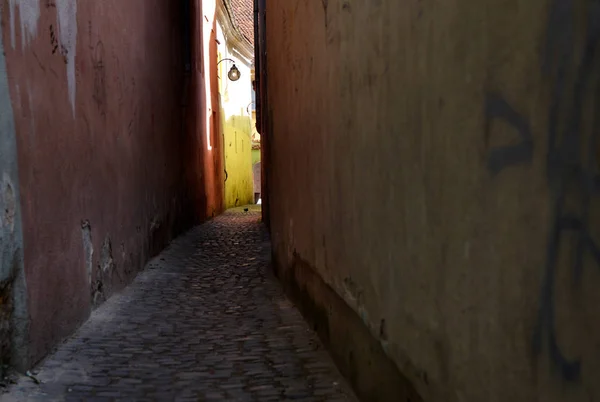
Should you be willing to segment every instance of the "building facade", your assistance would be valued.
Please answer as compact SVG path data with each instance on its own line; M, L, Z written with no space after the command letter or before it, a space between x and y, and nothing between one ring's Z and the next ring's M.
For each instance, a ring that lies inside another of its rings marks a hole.
M224 166L226 174L225 183L225 206L229 208L254 203L252 159L252 74L253 52L252 42L243 32L244 22L243 18L248 15L252 16L252 8L247 7L247 1L241 0L219 0L217 11L217 26L216 35L218 47L218 67L221 120L224 149ZM233 66L240 72L240 78L236 81L231 80L227 74ZM252 18L248 24L252 28Z
M180 2L145 0L86 2L70 0L51 2L39 0L16 1L5 0L0 3L1 22L0 87L0 340L0 363L10 363L22 369L30 367L86 320L92 309L130 282L139 270L179 232L223 210L221 138L214 135L213 151L207 149L206 123L208 115L203 110L212 74L201 63L212 56L200 23L204 18L201 1ZM217 55L213 46L213 62Z
M266 165L271 234L277 273L313 319L343 370L366 400L473 402L580 402L600 400L600 292L600 245L598 174L600 8L596 0L350 1L259 0L260 96L261 136L269 160Z

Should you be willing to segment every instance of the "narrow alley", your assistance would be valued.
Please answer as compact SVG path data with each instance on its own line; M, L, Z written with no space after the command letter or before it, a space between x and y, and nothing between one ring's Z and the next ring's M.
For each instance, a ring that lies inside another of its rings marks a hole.
M600 402L600 133L600 0L0 0L0 402L81 400L90 401L200 401L529 402Z
M273 401L292 400L315 401L355 401L354 397L315 335L292 304L288 300L268 268L270 258L269 241L255 206L246 212L241 208L230 211L176 239L166 250L153 259L124 292L113 297L93 313L89 321L45 360L34 374L36 380L23 376L10 392L0 397L2 401L62 400L73 401L147 400L182 401Z

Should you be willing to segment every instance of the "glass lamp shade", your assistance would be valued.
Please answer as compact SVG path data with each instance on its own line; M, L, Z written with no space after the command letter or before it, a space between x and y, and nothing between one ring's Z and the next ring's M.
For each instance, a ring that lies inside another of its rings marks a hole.
M240 79L241 73L240 72L234 64L229 71L228 74L228 78L232 81L236 81Z

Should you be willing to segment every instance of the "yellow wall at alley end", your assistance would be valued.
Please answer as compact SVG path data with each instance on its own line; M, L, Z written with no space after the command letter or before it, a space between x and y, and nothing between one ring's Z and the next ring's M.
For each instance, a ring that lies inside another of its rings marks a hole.
M253 176L251 160L252 159L251 148L251 122L249 117L245 116L231 116L223 125L225 152L225 167L227 174L227 178L225 184L225 204L226 208L230 208L253 203Z

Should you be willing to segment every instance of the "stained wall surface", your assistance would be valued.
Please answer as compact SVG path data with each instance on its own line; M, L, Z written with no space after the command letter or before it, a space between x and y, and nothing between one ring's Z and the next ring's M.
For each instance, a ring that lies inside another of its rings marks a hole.
M26 314L26 290L24 284L23 245L20 206L18 167L15 124L12 105L9 90L9 81L2 38L2 33L0 33L0 366L0 376L4 371L4 366L10 362L13 351L17 346L14 338L22 339L27 325Z
M185 37L184 22L194 13L201 14L200 1L191 1L191 7L185 9L182 2L168 2L160 0L96 1L57 0L2 0L2 41L6 57L7 72L1 69L0 83L7 81L13 113L2 98L1 172L19 190L26 294L26 304L29 329L22 340L29 350L14 363L27 366L35 362L86 319L91 309L128 283L151 256L162 248L177 232L220 210L219 194L207 183L206 176L192 170L204 165L219 166L212 156L183 151L190 149L202 150L203 134L189 136L204 128L204 114L198 113L204 77L195 60L203 48ZM193 55L186 80L184 61L185 53ZM10 242L20 248L19 235ZM15 128L11 134L11 118Z
M600 302L598 170L598 115L600 59L600 5L593 0L538 0L432 1L358 0L290 1L266 0L269 111L269 173L270 216L274 255L281 271L291 270L300 263L311 267L352 309L426 401L468 402L495 401L600 401L600 315Z

